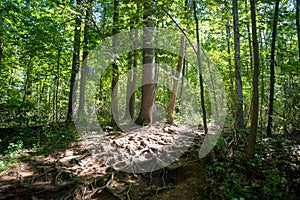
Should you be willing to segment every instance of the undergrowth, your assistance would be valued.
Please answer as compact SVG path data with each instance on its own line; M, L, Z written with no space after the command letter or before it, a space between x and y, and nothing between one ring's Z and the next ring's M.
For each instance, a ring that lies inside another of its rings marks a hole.
M57 150L67 148L69 144L76 140L78 136L74 126L69 124L62 124L57 123L49 125L32 127L28 127L12 129L8 129L7 133L3 132L1 133L0 144L0 172L10 169L13 165L18 163L22 159L27 159L31 156L42 155L48 155Z
M230 199L234 200L253 199L299 199L300 195L300 169L299 143L289 138L283 134L277 134L267 139L262 133L258 135L256 153L255 158L250 160L246 159L245 152L247 138L247 134L242 135L232 134L233 131L228 131L223 134L214 150L211 154L206 165L205 174L209 184L200 190L205 194L207 199Z

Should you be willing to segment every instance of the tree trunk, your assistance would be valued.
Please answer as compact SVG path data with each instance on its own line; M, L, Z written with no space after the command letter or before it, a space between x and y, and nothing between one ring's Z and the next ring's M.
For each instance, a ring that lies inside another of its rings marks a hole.
M178 56L178 61L174 79L173 80L173 85L172 92L170 98L169 105L167 111L167 113L168 123L172 124L174 123L173 112L175 107L175 103L178 91L179 81L180 75L182 68L184 57L184 52L186 44L186 39L184 35L183 35L181 39L180 52Z
M152 125L152 114L153 108L155 101L156 90L155 81L155 69L156 69L154 61L155 61L154 56L154 37L153 33L154 29L154 22L152 16L154 11L151 3L152 2L148 1L144 3L144 12L143 17L144 21L143 44L143 58L142 81L142 98L141 107L140 111L139 116L135 122L136 124L141 125L148 125L148 124Z
M244 127L243 107L243 103L242 82L241 72L240 53L240 38L238 26L238 0L233 0L232 3L233 3L232 8L233 6L233 19L234 39L234 46L235 54L234 52L235 66L236 87L235 90L235 124L237 129L243 129Z
M58 91L60 80L60 65L61 53L61 49L59 48L58 47L57 63L56 69L55 86L55 120L57 123L58 119L58 112L59 114L58 109Z
M22 105L24 104L28 96L30 96L32 93L32 69L33 67L31 66L32 60L31 62L32 58L31 57L29 61L28 61L26 73L26 80L24 84L24 93L22 101Z
M131 31L133 31L132 43L133 47L133 53L129 55L131 56L129 58L132 62L132 66L128 69L132 71L131 72L128 76L127 89L126 102L125 119L129 117L131 122L134 120L135 108L136 88L136 76L137 72L138 52L137 50L138 46L138 39L139 41L138 29L136 29L136 25L139 23L139 19L137 22L136 19L138 19L138 13L140 13L140 4L138 4L137 7L137 14L131 17Z
M0 38L0 67L2 64L3 50L3 44Z
M130 58L133 62L132 65L133 66L129 68L130 72L130 74L128 74L127 88L126 101L125 119L128 117L130 117L132 121L134 119L135 103L136 87L136 83L137 63L138 57L137 52L138 32L138 30L136 29L134 29L133 44L133 54L130 54L129 60Z
M182 35L181 41L180 50L178 57L178 61L177 66L175 73L175 77L173 79L173 85L172 92L170 98L169 105L167 109L167 115L168 123L173 124L174 122L173 114L175 106L176 99L178 91L180 74L182 70L182 68L184 64L184 52L186 48L186 39L185 35ZM188 16L188 0L185 0L185 17L187 20Z
M129 101L129 112L131 119L134 119L135 105L136 87L136 82L137 68L138 62L137 64L138 58L138 54L137 49L138 43L137 45L138 39L138 30L135 30L134 43L133 60L133 69L132 86L131 90L132 92Z
M270 73L270 86L269 105L268 121L267 132L267 136L271 136L272 128L273 112L274 94L275 75L274 66L275 68L275 49L276 45L277 29L278 18L279 10L279 0L277 0L275 3L275 9L273 25L272 38L271 54Z
M81 71L80 86L80 94L79 103L78 114L84 116L85 114L85 94L86 80L88 72L87 60L88 56L89 35L88 33L90 26L90 19L92 15L92 1L94 0L88 0L87 4L87 8L85 18L84 32L83 51L83 58Z
M298 57L300 63L300 0L296 0L296 26L297 30L298 42Z
M112 73L111 92L111 106L112 112L111 125L113 126L117 126L117 122L119 121L118 104L118 87L117 83L119 78L119 72L117 63L118 55L118 49L117 51L118 45L118 34L117 36L119 29L118 31L119 21L119 13L118 8L119 10L119 4L118 0L114 0L114 6L113 25L113 31L112 29L113 37L113 42L112 40L113 46L113 52L114 58L112 65Z
M256 18L256 0L252 0L250 1L251 9L251 14L252 34L252 41L254 57L254 62L253 79L252 83L253 87L252 92L252 102L251 121L250 134L248 139L247 154L248 158L253 158L255 153L256 138L257 132L258 115L259 107L259 94L258 87L259 67L259 49L257 37Z
M235 102L234 94L234 88L233 77L230 75L233 74L232 66L231 51L231 45L230 41L231 35L230 26L228 25L226 25L226 39L227 47L228 61L229 71L230 87L229 87L232 99L229 100L232 102L231 105L232 117L235 118L235 111L233 102Z
M205 105L204 92L203 80L202 71L202 67L200 51L200 47L199 30L199 24L196 11L196 5L195 1L193 1L194 17L196 25L196 29L197 47L197 58L199 74L200 93L201 99L201 105L203 117L203 125L205 133L206 135L208 132L207 124L206 111Z
M80 48L80 44L81 24L81 20L80 16L77 16L76 19L75 29L74 38L73 53L72 68L71 73L70 88L68 106L67 118L66 122L71 122L73 119L73 114L75 113L76 105L77 92L78 84L78 75L80 60L79 62ZM81 0L76 0L77 8L80 9L81 4Z

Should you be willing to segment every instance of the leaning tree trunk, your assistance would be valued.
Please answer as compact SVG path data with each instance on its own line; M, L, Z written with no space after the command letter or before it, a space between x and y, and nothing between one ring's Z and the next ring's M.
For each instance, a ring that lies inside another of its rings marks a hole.
M71 74L70 87L69 96L68 107L67 118L67 122L71 122L73 119L73 114L75 113L76 105L77 92L78 84L78 75L80 60L79 62L80 47L81 21L80 15L76 17L75 31L74 35L73 54L72 67ZM78 10L80 8L81 4L81 0L76 0Z
M167 113L168 123L172 124L174 123L173 112L175 107L175 103L178 91L179 84L179 80L182 67L184 58L184 52L186 43L186 39L184 35L183 35L181 39L180 52L178 58L177 68L176 69L175 76L173 79L173 85L172 92L170 98L169 105L167 109Z
M267 136L270 136L272 131L273 112L274 96L274 91L275 77L275 73L274 69L275 65L275 49L276 45L277 29L278 18L279 10L279 0L277 0L275 4L275 9L273 25L272 38L271 54L270 73L270 85L269 104L268 122L267 129Z
M184 53L186 46L186 39L185 35L182 35L181 41L180 50L178 57L178 61L176 70L175 75L175 76L173 79L173 85L172 92L170 98L169 105L167 109L167 115L168 123L173 124L174 122L173 114L175 106L176 99L178 91L180 74L182 70L182 67L184 63ZM187 20L188 16L187 17L188 10L188 0L185 0L185 17Z
M253 87L252 92L252 102L253 108L252 106L251 117L252 115L251 121L250 134L248 139L247 154L248 158L253 158L255 153L256 138L257 132L258 115L259 107L259 94L258 87L259 67L259 49L257 37L256 18L256 0L252 0L250 1L251 9L251 14L252 34L252 41L254 57L254 62L253 79L252 83Z
M153 33L154 27L154 22L152 18L153 10L151 1L144 2L144 9L143 18L144 22L143 43L143 58L142 81L142 99L140 111L139 115L135 123L139 125L145 125L152 124L152 116L153 108L155 101L156 90L155 83L155 70L156 68L154 62L155 61L154 56L154 37Z
M244 127L243 107L243 103L242 82L241 72L240 53L240 38L238 26L238 0L233 0L232 3L233 3L232 8L233 6L233 19L234 39L234 46L235 54L234 52L235 66L236 87L235 90L235 124L237 129L243 129Z

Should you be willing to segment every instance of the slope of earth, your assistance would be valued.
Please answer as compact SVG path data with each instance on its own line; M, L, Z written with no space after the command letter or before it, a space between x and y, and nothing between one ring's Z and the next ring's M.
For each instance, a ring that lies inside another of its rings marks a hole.
M156 124L151 127L145 127L125 133L118 132L102 133L101 138L102 145L96 141L96 153L92 151L90 147L91 143L86 142L86 137L83 137L63 151L60 150L48 156L34 156L20 157L19 162L15 164L14 168L1 173L0 178L0 199L105 199L146 199L150 200L159 199L201 199L201 189L205 184L203 172L205 161L198 158L198 147L203 138L202 133L188 127L180 127L163 124ZM163 157L145 165L138 164L145 161L152 155L164 155L159 152L169 155L171 163L161 164L166 157ZM184 132L194 133L194 136L190 143L184 143L182 136ZM119 156L112 155L113 148L118 147ZM109 161L109 155L114 159L114 163L120 165L112 165ZM178 147L182 151L178 157ZM130 159L135 156L141 160ZM28 154L33 153L28 150Z

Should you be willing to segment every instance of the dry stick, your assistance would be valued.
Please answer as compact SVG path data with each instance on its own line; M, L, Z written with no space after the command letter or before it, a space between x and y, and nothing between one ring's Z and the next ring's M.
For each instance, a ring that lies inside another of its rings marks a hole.
M130 184L126 193L127 199L128 200L130 200L130 196L129 193L131 189L131 186L133 185Z
M101 187L98 191L104 189L104 188L108 188L112 181L113 181L114 177L114 173L113 171L110 179L105 185Z

